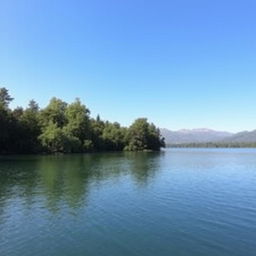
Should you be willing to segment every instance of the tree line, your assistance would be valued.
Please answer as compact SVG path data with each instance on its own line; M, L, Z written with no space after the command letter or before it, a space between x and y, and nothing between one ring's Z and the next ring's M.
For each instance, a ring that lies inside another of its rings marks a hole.
M118 122L102 121L99 115L95 118L90 117L90 110L78 99L69 104L60 99L53 97L45 108L40 109L37 103L32 99L26 108L18 107L12 110L9 106L13 99L9 94L8 90L4 87L0 89L0 154L23 153L75 153L105 151L136 151L151 150L158 151L165 146L164 138L160 136L160 131L153 123L149 123L146 118L137 118L130 127L122 127Z

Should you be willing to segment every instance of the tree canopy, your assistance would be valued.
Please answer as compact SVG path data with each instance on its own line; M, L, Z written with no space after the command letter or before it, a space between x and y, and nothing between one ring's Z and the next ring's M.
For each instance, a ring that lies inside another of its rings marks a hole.
M120 151L124 150L133 151L154 150L158 151L160 148L165 146L164 139L161 137L159 129L153 124L148 122L146 118L139 118L129 127L123 127L117 122L112 123L108 121L103 121L99 115L95 118L90 117L90 111L78 98L73 102L69 104L55 97L51 99L48 105L41 110L35 100L30 101L27 108L18 107L13 110L8 106L13 99L6 88L0 88L0 154L19 153L59 153L57 152L66 153L91 152L98 151Z

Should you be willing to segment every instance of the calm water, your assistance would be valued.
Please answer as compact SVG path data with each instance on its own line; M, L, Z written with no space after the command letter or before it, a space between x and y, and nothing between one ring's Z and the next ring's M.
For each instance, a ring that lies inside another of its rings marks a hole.
M120 153L62 156L24 156L0 158L0 256L7 256L78 256L83 255L96 256L172 256L256 256L256 150L244 149L215 150L209 149L174 149L158 153Z

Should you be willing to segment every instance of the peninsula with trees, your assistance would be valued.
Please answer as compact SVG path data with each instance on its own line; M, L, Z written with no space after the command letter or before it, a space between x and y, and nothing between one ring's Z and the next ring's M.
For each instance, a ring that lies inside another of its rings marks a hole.
M18 107L12 110L9 105L13 100L7 89L4 87L0 89L0 154L51 153L77 153L107 151L158 151L165 146L164 138L161 136L160 131L153 123L149 123L146 118L137 118L130 127L122 127L118 122L102 121L99 115L95 118L90 117L90 111L78 98L73 102L69 104L60 99L53 97L45 108L40 109L36 101L32 100L29 103L27 108Z

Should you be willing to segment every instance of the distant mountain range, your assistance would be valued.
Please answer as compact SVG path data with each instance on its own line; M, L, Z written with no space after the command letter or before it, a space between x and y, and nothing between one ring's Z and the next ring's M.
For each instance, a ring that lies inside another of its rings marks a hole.
M200 129L184 129L176 131L172 131L167 129L160 129L162 136L166 138L165 139L166 144L172 144L179 145L177 144L199 143L215 142L226 143L250 143L255 142L256 144L256 130L252 131L247 131L236 133L232 133L224 131L217 131L209 129L202 128Z
M254 131L246 131L237 133L230 137L224 139L224 142L237 143L256 143L256 130L252 130Z

